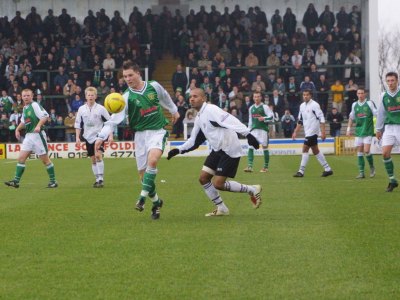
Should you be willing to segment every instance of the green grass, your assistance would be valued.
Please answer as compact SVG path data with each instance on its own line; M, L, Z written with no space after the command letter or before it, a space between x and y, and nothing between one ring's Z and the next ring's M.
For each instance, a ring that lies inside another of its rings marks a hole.
M374 156L378 175L373 179L355 180L357 169L355 157L327 157L336 173L328 178L320 178L322 169L312 156L304 178L292 178L300 161L300 156L272 156L269 174L241 172L247 159L242 159L236 180L245 183L262 184L264 202L260 209L254 211L246 194L221 193L230 211L230 217L205 218L204 214L214 209L197 180L204 158L175 158L170 161L164 159L160 162L157 183L159 194L165 201L160 221L151 221L149 206L142 214L132 209L140 188L134 159L106 160L106 185L104 189L92 189L93 180L89 160L56 160L55 164L59 185L59 189L45 189L48 180L46 172L39 161L29 161L20 188L14 189L0 185L0 299L400 299L400 189L385 194L387 179L380 156ZM15 162L0 161L0 180L10 180L14 174ZM400 157L394 156L395 170L399 175ZM256 169L261 167L261 157L256 157Z

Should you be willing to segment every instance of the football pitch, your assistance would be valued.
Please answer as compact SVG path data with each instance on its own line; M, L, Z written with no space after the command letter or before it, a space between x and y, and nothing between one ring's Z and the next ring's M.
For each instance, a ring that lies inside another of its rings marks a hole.
M49 178L40 161L29 161L19 189L8 188L2 182L0 188L0 299L400 299L400 187L391 193L384 192L388 182L381 156L374 156L377 173L376 178L370 179L368 166L365 180L356 180L357 162L355 157L327 156L335 175L321 179L322 168L312 155L304 178L293 178L300 161L300 156L271 156L270 173L244 173L246 158L242 158L236 180L243 183L263 185L263 205L257 210L252 208L248 195L222 192L222 196L230 210L230 217L205 218L204 214L214 209L197 180L204 158L189 158L177 157L168 162L164 157L160 162L157 187L160 197L165 201L160 220L154 221L150 218L150 202L142 213L133 209L140 187L134 159L109 159L105 161L105 187L100 189L91 188L94 181L89 159L54 159L59 189L45 189ZM0 181L13 179L16 161L0 161ZM400 178L400 156L393 156L396 175ZM255 157L255 171L262 167L262 157Z

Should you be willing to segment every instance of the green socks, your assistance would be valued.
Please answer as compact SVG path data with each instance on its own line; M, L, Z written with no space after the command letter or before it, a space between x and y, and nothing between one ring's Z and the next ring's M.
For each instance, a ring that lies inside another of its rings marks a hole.
M54 182L56 181L55 178L55 174L54 165L55 164L51 163L50 164L46 166L48 175L49 175L50 182Z
M360 174L364 174L365 168L365 162L364 158L363 153L358 153L358 162L359 172Z
M387 172L389 178L391 183L397 182L397 181L394 176L394 165L392 160L390 156L389 158L385 159L383 159L384 165Z
M23 164L17 163L15 176L14 179L17 183L18 182L20 181L23 174L25 170L25 164Z
M269 165L269 150L265 150L263 151L264 155L264 168L267 169L268 169Z
M254 149L250 148L248 150L248 167L252 168L253 167L254 157Z

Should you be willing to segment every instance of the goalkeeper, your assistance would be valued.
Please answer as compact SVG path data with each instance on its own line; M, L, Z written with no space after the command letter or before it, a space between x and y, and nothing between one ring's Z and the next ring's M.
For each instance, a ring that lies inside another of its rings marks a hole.
M262 189L260 185L247 185L226 179L235 177L242 154L242 148L237 134L245 135L250 146L259 149L259 143L246 126L233 116L215 105L206 103L207 97L202 89L196 88L191 91L189 99L192 108L198 111L190 138L182 145L177 148L171 150L168 154L168 160L174 156L188 152L195 149L207 139L212 150L206 159L202 168L199 180L207 196L217 208L211 212L204 215L208 217L229 215L229 210L220 196L219 191L226 191L244 193L248 193L252 202L254 207L257 208L261 205L261 191Z

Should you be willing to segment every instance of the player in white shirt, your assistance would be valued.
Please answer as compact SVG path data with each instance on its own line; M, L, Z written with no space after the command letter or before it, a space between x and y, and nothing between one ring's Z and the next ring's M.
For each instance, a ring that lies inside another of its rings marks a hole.
M292 135L292 139L296 139L297 133L303 125L304 129L305 137L302 153L302 158L299 170L293 177L304 177L305 170L309 157L309 150L310 148L320 164L324 169L322 176L323 178L334 174L326 160L325 156L320 151L318 145L318 136L320 133L322 141L326 139L325 127L325 119L319 104L315 101L311 99L313 93L309 90L303 90L303 102L300 106L298 119L298 123Z
M216 209L205 216L220 216L229 215L229 210L223 201L218 190L225 191L245 193L249 194L254 207L257 208L261 205L261 185L247 185L234 181L227 181L227 177L234 178L243 152L237 133L246 136L248 143L256 149L259 149L259 143L255 137L251 134L249 129L236 118L227 112L221 109L215 105L206 103L207 99L203 89L196 88L191 90L189 100L192 107L198 111L194 124L191 136L185 143L177 148L171 150L168 154L168 160L178 154L182 154L194 150L207 139L211 147L212 151L206 159L201 172L199 180L208 198L216 205Z
M104 107L96 102L97 92L96 88L92 87L87 87L85 91L86 104L82 105L78 110L75 121L76 137L76 143L82 143L81 138L81 133L85 141L87 151L92 163L92 170L96 180L92 187L97 188L102 188L104 185L104 162L102 156L103 149L101 148L97 151L95 151L95 144L97 135L101 130L104 123L111 117ZM112 132L109 136L109 140L112 141Z

